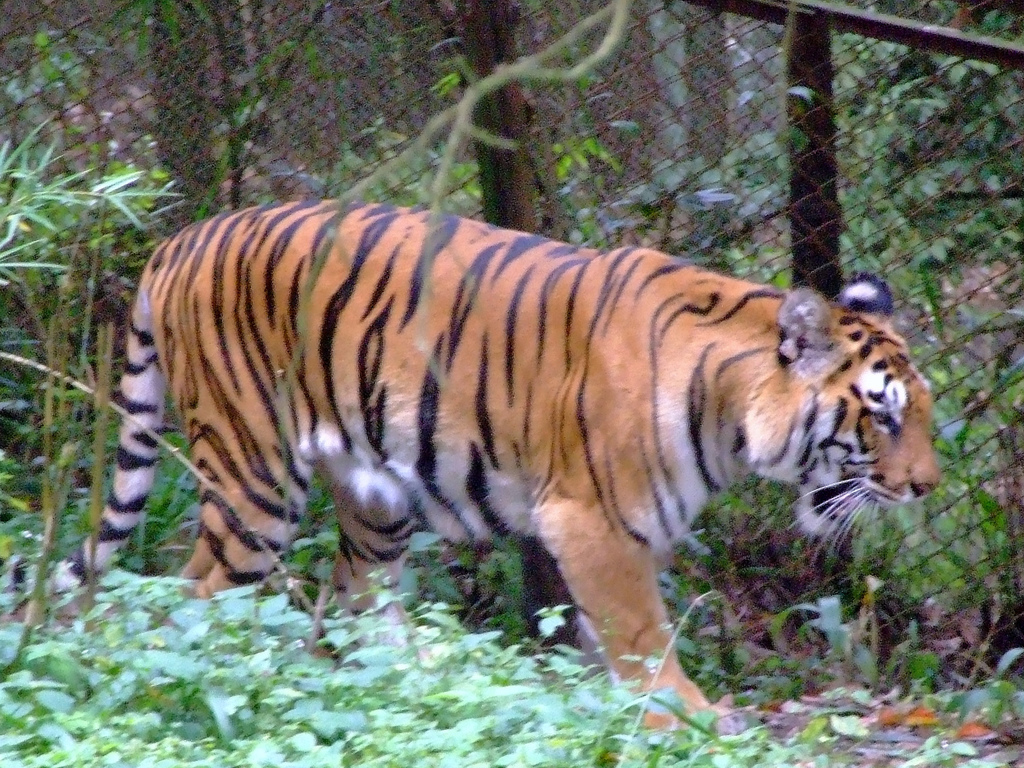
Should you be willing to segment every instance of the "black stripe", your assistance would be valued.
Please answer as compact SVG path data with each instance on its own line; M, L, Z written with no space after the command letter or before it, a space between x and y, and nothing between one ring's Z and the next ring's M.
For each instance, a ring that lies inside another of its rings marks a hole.
M504 352L506 392L508 407L512 406L514 398L514 376L516 341L515 337L520 305L535 266L530 266L517 282L513 295L506 313L505 326L505 339Z
M402 331L412 318L418 308L423 287L432 269L435 259L449 244L459 229L461 220L454 216L438 216L434 214L425 214L427 232L420 247L410 285L408 306L398 329Z
M573 259L560 262L548 272L539 292L538 313L539 328L538 330L539 342L537 346L536 361L540 362L545 348L548 305L551 293L560 277L567 271L581 266L587 260L579 259Z
M151 449L156 449L158 446L158 442L156 438L145 432L139 431L131 433L131 438L136 442L142 446Z
M651 385L649 394L650 408L650 420L654 453L658 469L664 479L663 485L671 492L674 498L677 518L684 524L689 518L685 497L681 493L666 456L665 444L660 435L661 430L659 377L660 356L655 331L657 324L653 317L647 329L649 362L651 370L650 379Z
M465 271L462 276L456 293L447 335L448 340L447 353L445 357L445 371L451 371L455 354L459 345L469 313L476 308L476 301L487 270L502 244L494 244L482 250Z
M245 548L254 553L263 553L269 551L276 553L282 549L281 545L263 536L244 523L235 511L215 492L208 490L201 495L201 504L210 504L218 510L227 529Z
M307 474L300 473L299 465L294 458L290 451L286 465L289 477L293 483L297 486L299 491L305 496L308 495L310 479Z
M212 398L215 411L224 417L225 427L230 430L231 440L226 440L219 430L208 424L195 424L190 435L194 440L201 438L209 442L218 456L231 461L229 472L240 484L248 486L252 477L270 488L275 488L281 478L270 470L263 444L251 431L250 425L258 423L252 411L250 404L229 396L219 387L215 368L205 356L205 351L200 348L199 355L200 367L207 381L206 393ZM230 457L239 450L246 462L246 472L242 471ZM272 410L268 415L268 423L274 426L277 422L276 413Z
M427 361L418 403L417 420L417 431L419 451L415 467L419 476L429 491L436 487L436 455L434 440L438 419L439 383L434 369L440 346L440 339L434 349L434 353Z
M272 329L276 329L276 284L274 273L295 236L296 231L314 217L328 215L320 223L311 241L304 260L314 260L327 233L336 230L341 215L333 203L326 204L315 200L297 202L288 206L288 216L301 214L279 233L271 246L264 268L263 282L264 286L264 297L267 319Z
M265 571L237 571L226 557L224 550L224 543L207 527L200 524L200 534L207 544L213 556L222 567L228 580L239 586L261 582L267 576Z
M123 446L119 446L116 453L116 460L117 468L122 471L130 471L145 468L151 468L157 461L157 456L142 456L131 451Z
M84 547L79 547L73 554L68 563L70 572L80 584L86 580L87 574L85 563L85 552Z
M121 402L121 407L131 415L148 414L156 414L158 411L158 405L147 402L140 401L129 398L122 393Z
M244 288L241 302L235 306L235 319L240 332L235 340L243 349L242 360L258 393L269 423L277 423L279 416L276 392L276 378L277 366L273 365L267 345L263 341L267 335L260 326L261 322L274 326L272 319L274 313L265 305L266 293L273 288L264 282L262 299L257 297L260 280L253 275L259 259L238 259L239 284ZM295 230L313 215L305 209L312 203L307 203L283 206L282 212L273 218L265 231L265 238L253 255L265 255L269 246L271 259L276 249L287 248L294 236ZM301 213L297 219L292 219L297 210ZM227 350L221 350L226 357Z
M509 243L504 255L491 278L491 284L494 285L506 268L521 257L525 253L536 248L552 244L553 241L538 235L521 233L515 233L514 239Z
M534 414L533 402L534 384L532 380L527 383L527 388L524 406L522 407L523 419L523 423L521 431L523 438L523 444L527 452L530 453L531 439L531 430L532 418Z
M615 520L609 513L606 503L603 489L598 475L593 447L589 438L589 430L585 404L585 388L588 376L588 371L584 370L582 379L576 394L576 402L575 415L581 439L580 443L582 447L586 466L597 501L609 525L614 526Z
M654 504L660 526L666 538L671 540L672 536L672 532L668 520L666 508L657 489L657 484L649 458L645 449L641 445L640 452L640 456L649 488L651 497Z
M849 452L849 446L838 441L836 437L840 428L848 413L849 407L847 400L844 398L840 398L837 404L833 420L833 424L829 434L818 444L819 450L823 451L829 447L836 446L843 448Z
M392 296L371 323L360 339L357 355L358 394L365 435L370 446L381 460L386 460L383 443L386 421L387 385L380 385L380 375L386 343L386 328L394 301Z
M476 443L470 443L470 464L465 486L467 495L470 500L478 509L483 519L490 531L501 534L509 532L505 522L489 502L489 490L481 452Z
M578 293L579 287L584 277L587 267L592 263L589 261L582 263L570 289L568 301L566 302L564 344L564 353L566 366L570 366L572 359L572 327L574 316L575 304Z
M407 548L404 544L397 546L383 549L379 549L368 544L366 546L372 556L374 561L380 563L390 563L396 561L405 553Z
M749 291L727 312L722 316L713 320L700 325L712 325L721 323L729 320L742 310L750 301L765 298L778 299L782 298L782 293L776 289L766 288Z
M705 317L717 308L721 300L719 292L711 292L707 298L707 304L703 306L686 302L672 311L662 324L658 339L659 345L663 343L666 335L675 321L683 315L690 314ZM655 314L655 318L670 306L670 301L665 301L658 309ZM672 297L676 299L681 297Z
M482 339L480 358L478 365L477 384L475 399L475 413L478 431L482 439L485 453L492 467L498 468L499 464L495 448L493 427L488 406L487 397L489 370L489 362L488 337L485 332Z
M225 570L225 575L227 579L237 586L244 586L262 582L267 577L267 572L263 571L239 571L226 565Z
M767 460L768 467L774 467L781 463L784 458L788 454L796 424L796 418L790 420L789 425L785 431L785 438L778 452Z
M626 287L636 271L643 265L645 259L641 256L633 259L629 268L623 276L610 300L612 307L617 306ZM604 324L601 330L602 335L607 334L614 312L609 312L606 317ZM631 248L627 250L632 255L635 250Z
M156 362L158 358L155 353L148 357L144 362L140 363L128 362L125 367L125 372L127 375L136 376L146 372L152 364Z
M692 264L679 260L666 263L650 271L638 287L634 295L634 301L637 301L644 290L656 280L664 276L673 274L681 270L692 268ZM671 258L666 255L666 259Z
M715 376L717 380L731 366L749 357L759 354L764 354L774 352L770 347L754 347L732 355L722 360L717 367Z
M745 448L747 443L745 431L742 427L738 427L736 430L731 450L733 455L737 455Z
M320 328L319 357L324 373L329 379L333 378L333 349L340 316L351 299L354 292L361 269L383 236L397 220L398 212L393 209L384 208L382 213L366 225L360 236L359 241L352 255L352 262L347 276L328 301ZM328 387L328 397L335 421L340 427L343 422L337 398L337 393L334 387ZM343 429L343 436L346 450L350 449L350 438Z
M713 342L705 347L692 374L688 391L688 410L689 434L698 470L706 489L710 492L716 492L720 490L720 486L711 475L707 463L704 448L702 431L704 414L707 407L707 385L704 378L705 368L709 353L716 344Z
M543 256L548 259L561 259L578 256L583 249L579 246L567 243L556 241L548 241L552 247L544 251Z
M108 519L102 519L99 530L97 534L97 542L101 543L122 542L129 538L135 529L134 525L124 529L116 527Z
M394 540L399 539L404 540L408 539L411 532L407 530L411 523L410 517L405 516L391 522L375 523L365 519L362 515L356 514L353 519L363 528L377 535Z
M386 289L390 283L395 263L401 250L401 244L395 246L388 258L379 276L369 301L365 306L360 320L364 321L374 312ZM388 302L389 305L394 299L393 295Z
M244 470L235 459L230 446L221 434L209 425L199 425L195 431L195 442L202 441L208 444L227 474L236 481L248 502L258 509L274 519L296 522L279 498L275 500L261 494L253 487L252 478L257 479L269 488L276 488L277 482L267 465L262 447L244 426L244 416L232 409L224 412L235 414L228 419L232 425L235 438L234 442L241 450L246 462Z
M610 507L615 514L621 526L633 539L646 548L650 548L650 543L646 536L631 526L630 522L623 513L622 509L618 502L617 495L615 489L615 480L616 474L612 465L611 457L606 453L604 457L605 473L608 480L608 496Z
M123 502L117 498L113 491L107 498L107 506L115 512L119 514L137 514L141 512L145 505L148 494L143 494L133 499Z
M130 331L141 345L145 347L151 347L155 344L153 335L149 332L138 328L133 321L130 324Z
M587 336L588 342L593 337L601 316L607 307L614 306L611 300L621 282L616 280L616 272L626 258L635 251L631 248L623 248L613 255L606 254L605 259L611 258L611 263L605 266L605 271L591 321L588 328Z
M818 398L815 394L808 415L803 424L804 438L804 448L798 462L798 467L802 467L806 465L810 457L814 439L813 428L818 415Z
M235 215L223 220L228 222L217 242L216 247L209 251L215 229L212 225L209 230L210 237L200 247L203 252L209 252L213 259L211 303L210 309L217 338L226 370L236 393L240 393L241 387L232 357L227 351L232 347L225 324L226 308L237 302L237 295L227 295L224 273L234 251L235 241L233 237L235 230L244 223L250 223L254 220L242 215ZM238 265L248 258L249 238L243 238L237 253L236 259Z
M435 440L439 415L439 383L435 370L438 365L441 346L443 339L439 338L436 343L432 355L428 358L420 395L417 416L418 456L414 467L429 496L452 515L462 526L468 535L471 531L461 516L456 505L444 495L437 479L437 458Z

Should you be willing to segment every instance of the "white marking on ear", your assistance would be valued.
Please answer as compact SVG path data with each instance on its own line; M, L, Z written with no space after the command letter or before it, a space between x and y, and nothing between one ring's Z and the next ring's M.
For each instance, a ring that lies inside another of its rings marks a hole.
M844 297L853 300L858 300L866 302L873 303L880 297L880 290L875 286L866 282L862 282L848 286L843 292Z
M837 302L842 306L852 311L863 312L888 316L893 315L893 297L888 285L883 279L874 274L862 273L855 276L842 290L837 298Z

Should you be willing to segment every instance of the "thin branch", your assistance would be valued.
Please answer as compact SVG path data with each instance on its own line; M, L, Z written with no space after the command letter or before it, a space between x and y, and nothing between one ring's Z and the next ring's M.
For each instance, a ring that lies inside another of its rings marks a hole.
M359 199L386 175L403 166L412 158L418 156L431 145L440 132L450 125L451 129L432 187L430 208L437 209L446 191L446 187L458 150L467 139L476 136L478 129L473 124L473 112L481 99L514 81L549 83L576 81L607 60L624 40L632 0L613 0L609 5L581 21L562 37L540 52L497 67L489 74L469 86L458 104L435 115L412 143L401 152L378 167L375 171L353 186L338 199L341 205ZM546 66L549 62L576 44L586 35L607 21L608 27L597 49L572 66L564 68Z

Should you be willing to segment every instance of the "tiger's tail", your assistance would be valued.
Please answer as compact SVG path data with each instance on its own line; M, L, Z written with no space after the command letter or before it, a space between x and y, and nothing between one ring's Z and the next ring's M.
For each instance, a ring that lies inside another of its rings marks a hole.
M54 586L59 592L82 584L88 575L103 573L111 558L130 536L142 518L144 505L153 485L158 457L158 442L155 435L162 427L165 403L166 380L159 363L153 333L153 319L145 286L139 289L133 308L127 350L127 363L120 382L120 404L126 413L120 427L113 485L102 514L101 525L95 537L86 539L74 554L57 571Z

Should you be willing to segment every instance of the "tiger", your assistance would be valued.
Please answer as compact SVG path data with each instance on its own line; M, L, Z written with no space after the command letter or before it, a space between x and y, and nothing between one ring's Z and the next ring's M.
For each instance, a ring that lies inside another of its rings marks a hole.
M196 548L182 571L199 597L266 579L302 517L315 473L331 488L340 534L332 583L341 606L356 611L378 572L397 584L413 532L428 528L453 541L510 533L534 535L550 552L613 679L676 692L684 714L708 710L726 718L730 707L712 704L678 664L657 577L708 500L748 474L796 486L795 521L808 536L833 536L865 512L922 498L941 480L931 436L931 388L910 360L907 342L894 330L892 290L878 275L856 274L833 302L803 286L787 290L712 272L681 258L637 245L602 251L444 214L380 204L309 200L227 212L183 229L157 246L141 277L133 307L119 400L129 416L121 423L113 483L95 540L84 542L64 565L69 580L79 583L104 571L138 524L154 481L167 392L177 410L193 464L202 475ZM678 721L651 711L647 722L661 727Z

